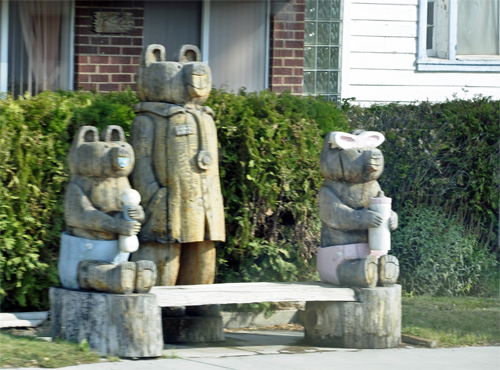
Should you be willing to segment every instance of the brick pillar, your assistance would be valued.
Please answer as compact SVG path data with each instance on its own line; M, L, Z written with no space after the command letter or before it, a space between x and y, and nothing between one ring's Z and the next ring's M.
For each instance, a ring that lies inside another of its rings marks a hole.
M119 91L125 90L128 86L135 90L135 77L143 42L144 5L143 1L96 1L76 0L75 39L75 89L81 87L86 90L95 90L100 92ZM94 32L94 15L96 11L111 12L126 12L133 13L134 29L125 34L98 33Z
M279 93L288 90L295 94L302 94L303 90L304 41L305 0L291 0L275 15L271 19L271 59L270 61L271 69L269 85L271 90Z

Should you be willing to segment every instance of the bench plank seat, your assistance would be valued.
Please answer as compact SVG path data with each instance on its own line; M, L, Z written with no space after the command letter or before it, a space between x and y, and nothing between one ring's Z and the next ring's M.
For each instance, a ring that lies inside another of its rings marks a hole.
M351 289L318 282L311 283L289 282L260 282L256 283L232 283L200 285L154 286L149 293L156 295L159 307L191 306L217 304L233 304L267 302L315 301L332 301L353 302L357 301L355 291Z

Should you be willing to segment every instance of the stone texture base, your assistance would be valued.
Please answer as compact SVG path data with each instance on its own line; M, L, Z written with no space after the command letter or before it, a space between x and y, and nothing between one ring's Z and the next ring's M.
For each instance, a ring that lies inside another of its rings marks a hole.
M162 321L163 329L163 338L165 343L194 343L205 342L224 341L223 324L222 317L183 316L181 317L164 317Z
M401 285L395 285L391 287L362 288L356 289L357 297L360 302L307 302L305 316L305 340L310 344L316 346L365 349L388 348L397 347L401 341Z
M87 340L91 349L103 356L136 357L157 357L162 356L163 344L160 308L157 304L156 296L151 294L114 294L80 291L73 291L60 288L50 288L51 317L53 338L60 338L72 342L80 343L83 339Z

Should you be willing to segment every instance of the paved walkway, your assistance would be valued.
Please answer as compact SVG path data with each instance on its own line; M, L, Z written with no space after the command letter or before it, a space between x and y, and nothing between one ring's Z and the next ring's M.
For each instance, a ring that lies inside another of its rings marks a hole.
M185 346L175 345L166 345L164 355L171 358L144 360L124 360L120 362L91 364L68 367L67 370L178 370L264 370L271 369L302 370L306 369L319 370L323 369L348 370L368 369L373 370L500 370L500 347L482 347L442 348L434 349L406 347L402 348L378 350L363 350L310 347L302 343L303 333L286 331L257 331L243 332L226 333L226 341L219 344L205 344Z

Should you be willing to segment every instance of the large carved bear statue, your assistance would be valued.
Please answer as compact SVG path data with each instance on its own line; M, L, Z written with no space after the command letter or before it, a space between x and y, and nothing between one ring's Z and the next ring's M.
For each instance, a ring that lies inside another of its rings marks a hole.
M373 287L377 284L388 286L395 283L399 274L399 265L396 257L387 254L388 250L372 244L375 242L369 240L369 229L386 227L390 238L389 230L397 229L398 219L396 212L389 210L387 220L383 219L382 214L370 209L370 203L388 203L389 198L380 198L383 194L377 180L383 172L384 159L380 150L376 148L385 140L382 134L375 132L355 131L354 134L331 132L326 136L320 159L321 170L324 180L319 195L319 205L321 224L321 246L318 251L317 264L322 281L340 285L364 287Z
M71 146L68 159L71 176L65 195L65 217L67 232L62 235L59 269L62 284L65 288L95 290L116 293L148 292L156 280L156 267L152 261L127 262L130 254L120 251L118 240L119 235L136 235L139 231L145 214L141 206L130 206L125 216L122 198L130 197L131 187L127 176L131 173L134 166L134 153L132 147L126 142L123 129L118 126L107 126L102 132L100 141L97 128L90 126L82 126L78 132Z
M135 260L141 259L154 261L158 267L157 285L171 285L208 284L213 283L215 271L215 241L225 241L224 210L219 178L217 138L212 109L202 106L209 96L212 82L210 68L202 62L198 47L186 44L180 49L178 61L166 61L164 46L153 44L145 48L141 56L137 77L137 91L141 102L135 108L137 115L133 122L130 137L136 156L136 165L131 175L132 186L140 192L146 215L139 237L141 248L131 256Z

